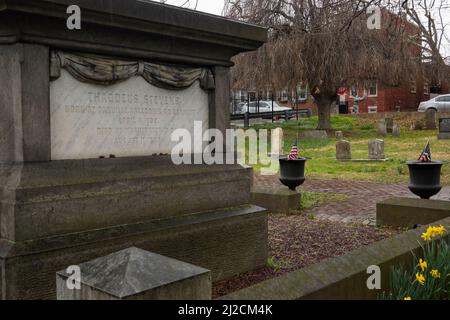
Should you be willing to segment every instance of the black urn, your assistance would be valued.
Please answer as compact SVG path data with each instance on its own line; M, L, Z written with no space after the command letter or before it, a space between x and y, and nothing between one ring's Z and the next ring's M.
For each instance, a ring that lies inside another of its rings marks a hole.
M437 161L425 162L415 161L406 162L409 168L410 180L409 188L411 192L423 199L429 199L433 196L437 194L441 191L442 187L440 180L441 174L441 169L444 163Z
M282 184L288 187L292 190L295 191L297 187L303 184L305 180L305 164L308 159L306 158L301 158L294 160L289 160L288 157L282 157L279 159L280 167L280 180Z

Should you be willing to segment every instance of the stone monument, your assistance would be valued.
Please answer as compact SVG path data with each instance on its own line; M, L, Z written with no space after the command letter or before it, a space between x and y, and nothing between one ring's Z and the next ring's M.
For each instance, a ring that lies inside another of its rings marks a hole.
M436 129L437 125L436 117L437 115L437 111L434 109L428 109L425 113L425 125L426 129Z
M252 170L238 165L175 165L168 154L173 144L169 136L174 128L183 128L192 134L195 120L202 124L200 129L215 128L223 132L230 126L229 106L231 58L238 53L257 49L266 41L267 29L158 3L133 0L82 1L81 30L70 30L66 27L67 7L73 3L69 0L2 0L0 5L0 105L2 112L0 120L0 292L2 299L56 299L55 273L65 268L133 246L210 269L213 281L264 266L267 256L267 214L264 209L250 204Z
M383 119L381 120L379 120L377 126L377 134L382 136L386 136L387 134L387 125L385 120Z
M394 119L391 117L386 117L385 120L386 127L387 133L392 133L394 124Z
M384 146L384 141L379 139L374 139L376 140L370 140L368 144L368 156L369 160L383 160L385 159Z
M438 139L443 140L450 139L450 118L442 118L440 119L439 120L439 130Z
M343 140L341 140L336 142L336 159L339 161L347 161L351 160L351 145L349 141Z

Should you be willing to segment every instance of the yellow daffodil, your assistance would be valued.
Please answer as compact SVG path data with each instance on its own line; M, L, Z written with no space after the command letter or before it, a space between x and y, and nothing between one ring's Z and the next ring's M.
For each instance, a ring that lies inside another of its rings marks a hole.
M422 275L424 274L416 273L416 278L418 282L422 285L426 284L425 283L425 279L426 280L424 276Z
M425 261L421 259L419 261L419 265L417 265L421 268L422 272L426 271L424 270L427 269L428 265L427 266L427 261Z
M439 271L435 269L433 269L430 273L430 274L433 278L437 279L441 277L441 275Z
M408 296L409 297L405 297L404 300L412 300L412 298Z
M429 226L426 232L422 234L421 238L425 241L430 241L434 238L442 235L446 233L447 231L444 226L440 225L441 226Z

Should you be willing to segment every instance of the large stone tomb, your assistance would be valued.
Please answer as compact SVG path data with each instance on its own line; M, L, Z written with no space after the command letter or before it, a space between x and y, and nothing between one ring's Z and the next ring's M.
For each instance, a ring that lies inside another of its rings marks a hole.
M71 265L76 265L130 247L135 247L193 264L209 270L213 281L263 266L267 257L267 215L264 209L250 204L252 171L239 165L174 165L169 154L171 149L170 133L179 126L192 132L193 121L202 121L201 129L215 128L223 132L230 126L229 107L231 58L238 53L257 49L266 40L267 32L264 28L151 2L128 0L81 1L82 29L74 31L66 29L67 7L73 3L69 0L1 0L0 8L0 178L0 299L51 299L56 297L55 273Z

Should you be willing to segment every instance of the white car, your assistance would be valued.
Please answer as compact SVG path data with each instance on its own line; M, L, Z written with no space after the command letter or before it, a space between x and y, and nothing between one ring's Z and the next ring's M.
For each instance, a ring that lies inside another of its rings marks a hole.
M272 101L256 101L248 103L247 103L242 106L241 112L244 113L265 113L272 112ZM273 110L274 112L287 111L292 111L292 108L281 106L277 103L278 102L273 101Z
M434 109L435 111L442 112L450 112L450 95L440 95L430 100L423 102L420 103L418 110L418 112L426 112L427 110Z

